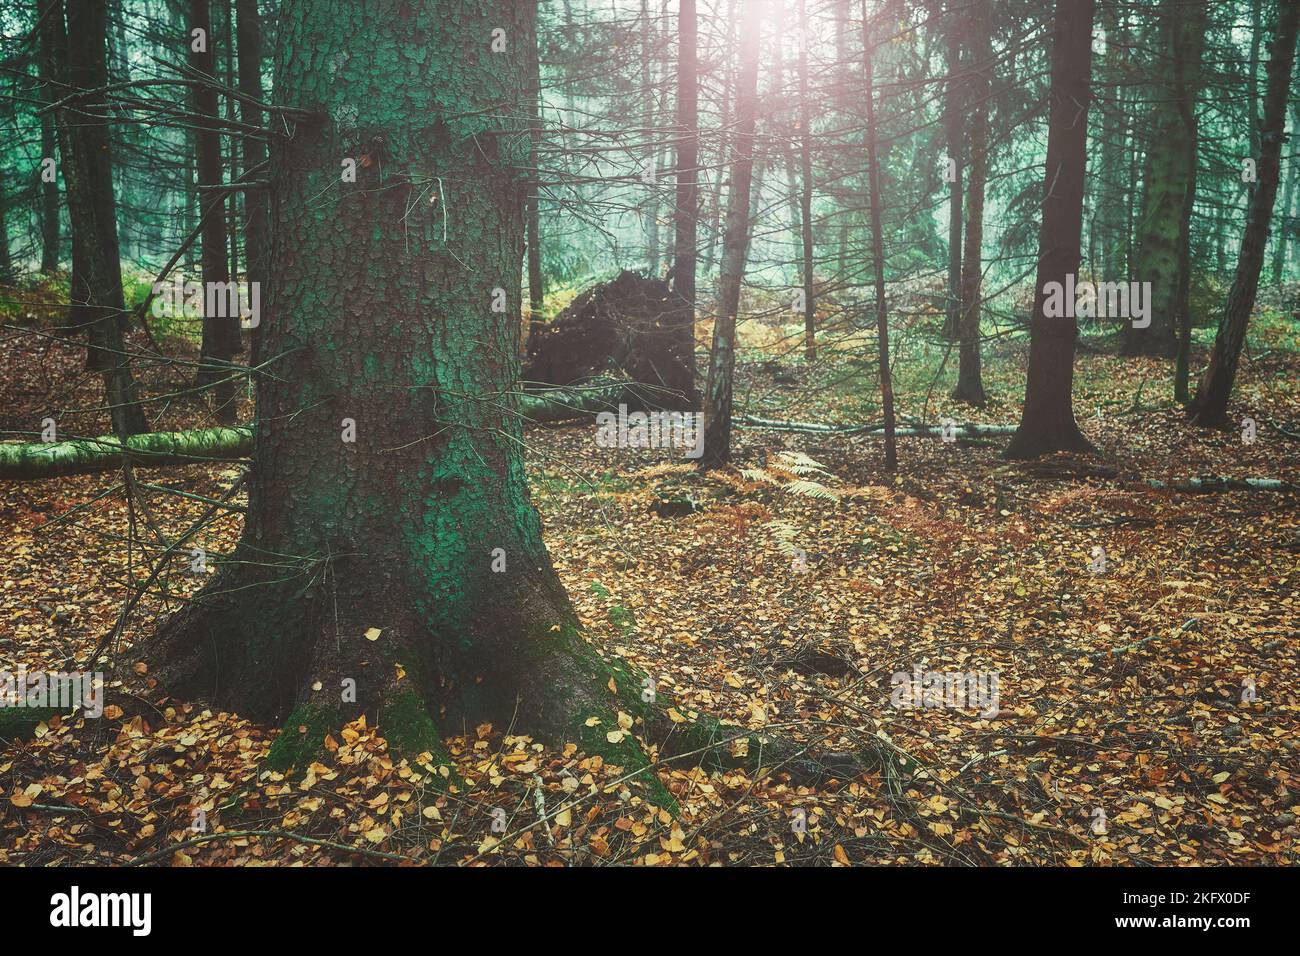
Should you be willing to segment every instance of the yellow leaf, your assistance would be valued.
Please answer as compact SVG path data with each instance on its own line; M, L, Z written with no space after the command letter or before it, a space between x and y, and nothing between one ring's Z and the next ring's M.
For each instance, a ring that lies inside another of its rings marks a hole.
M382 629L371 627L366 630L364 637L371 642L378 640L382 633Z

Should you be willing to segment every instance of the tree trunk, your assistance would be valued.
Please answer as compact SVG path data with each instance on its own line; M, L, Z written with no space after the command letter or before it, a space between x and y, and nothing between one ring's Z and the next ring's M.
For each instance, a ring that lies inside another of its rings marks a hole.
M1290 243L1300 237L1300 218L1294 214L1296 189L1300 181L1300 157L1293 152L1287 160L1279 227L1276 236L1273 266L1273 283L1279 287L1283 284ZM1292 106L1291 132L1287 135L1289 139L1300 137L1300 98Z
M687 404L697 408L699 399L695 387L695 312L698 251L699 181L698 68L698 21L696 0L680 0L678 16L679 36L677 108L678 141L676 145L674 262L672 270L672 289L687 304L675 325L676 350L683 363Z
M1292 74L1300 12L1300 1L1287 0L1280 4L1267 71L1267 86L1264 103L1256 186L1251 198L1234 281L1229 293L1208 366L1189 409L1189 418L1196 423L1209 426L1221 424L1227 419L1227 408L1257 291L1259 278L1265 254L1272 211L1278 188L1288 92Z
M266 310L262 308L269 290L270 248L270 196L266 189L252 189L245 192L244 247L247 279L250 284L256 283L260 294L258 324L250 330L252 364L256 365L260 358L261 327L269 319ZM253 103L241 99L239 106L241 122L246 125L261 127L265 121L263 111L255 104L263 100L262 77L262 26L257 0L235 0L239 85L240 92ZM266 140L263 135L249 133L243 137L244 177L267 160Z
M218 98L216 88L205 84L192 88L193 111L200 117L194 139L201 222L201 273L206 293L202 328L201 361L197 382L212 389L217 420L224 424L234 423L236 414L234 376L227 365L240 350L238 309L231 315L209 314L208 305L219 301L225 304L225 297L212 294L215 288L226 289L231 280L227 248L227 226L225 216L226 193L218 189L201 189L222 184L221 142L217 124ZM216 81L214 46L216 39L212 26L210 0L189 0L188 38L190 42L189 66L201 76ZM204 30L203 50L196 50L192 32L195 28Z
M731 178L719 284L719 294L711 347L705 398L705 437L700 467L709 468L724 465L730 460L730 446L736 322L749 243L751 187L754 173L758 75L762 20L769 8L768 0L758 0L742 17L740 40L740 66L736 96L736 125L732 138Z
M652 27L648 0L641 0L641 50L642 124L645 143L643 158L643 178L649 194L643 208L646 249L647 274L653 278L659 275L658 179L660 172L657 168L655 93L653 82L653 57L655 32Z
M125 436L144 431L146 426L124 345L122 324L125 316L117 238L111 152L102 94L88 93L54 111L61 142L60 154L73 237L72 323L87 328L88 365L103 372L106 399L115 434ZM72 87L96 91L106 85L106 14L104 0L80 0L69 4L66 27L61 0L55 0L42 20L55 71L56 95L66 97Z
M1067 275L1074 275L1079 264L1086 162L1087 115L1091 94L1090 86L1093 0L1057 0L1051 61L1047 158L1034 309L1030 324L1031 341L1026 393L1021 422L1004 455L1009 458L1032 458L1058 451L1089 451L1093 448L1078 428L1072 408L1073 364L1078 324L1071 308L1069 316L1047 316L1045 311L1049 282L1065 286Z
M862 0L862 36L863 48L864 94L866 109L866 141L871 234L876 306L878 360L885 438L885 470L892 473L897 467L894 403L890 363L882 220L882 201L874 97L874 79L873 46L869 33L866 0Z
M808 25L807 0L799 0L800 31L799 36L799 93L801 214L802 264L805 313L805 360L811 364L816 358L815 331L816 301L815 296L812 210L813 188L811 152L811 115L808 82Z
M48 182L42 174L39 180L40 200L40 217L42 244L40 271L47 275L58 270L60 263L60 208L57 175ZM65 92L53 87L52 82L57 73L49 30L41 29L39 41L38 71L44 97L49 104L57 101ZM57 132L54 111L47 110L41 113L41 160L57 160ZM43 18L54 0L43 0L37 7L37 16Z
M964 166L967 154L962 141L962 115L966 85L961 75L961 34L970 25L963 0L949 0L949 18L945 26L947 83L944 110L944 121L947 153L952 170L949 188L948 281L944 336L949 341L958 340L962 311L962 226Z
M10 242L7 221L7 205L4 193L5 181L2 161L0 161L0 284L7 284L13 282L16 277L13 267L10 250Z
M542 130L540 112L541 92L539 39L535 31L528 52L528 103L530 111L528 165L530 176L525 215L526 221L527 275L530 309L530 335L540 327L544 293L540 239L540 209L539 205L540 177L538 167Z
M577 635L576 619L549 561L523 473L519 423L510 394L518 363L511 309L493 310L497 289L519 295L527 187L527 57L535 5L477 0L284 0L278 25L276 101L316 116L272 143L272 323L263 331L266 354L283 355L274 375L258 378L258 421L246 527L233 562L162 630L146 653L151 673L172 694L197 697L262 718L289 716L281 755L305 757L346 716L364 710L400 752L440 752L434 719L454 733L483 721L551 741L572 740L618 765L645 765L634 737L607 742L621 712L642 714L640 675L602 659ZM356 183L339 184L339 159L364 149ZM455 184L443 204L416 203L436 177ZM496 29L504 30L505 51L490 51ZM334 60L337 75L322 83L321 65ZM356 703L340 695L355 680ZM455 225L443 240L444 215Z
M968 104L971 111L967 151L970 173L965 197L966 207L965 248L961 279L961 316L959 328L959 367L957 384L952 398L982 408L986 401L982 378L980 346L981 342L982 284L983 273L982 252L983 218L988 159L989 99L994 66L991 40L992 12L989 0L977 0L971 11L972 79Z
M1189 154L1195 156L1197 133L1194 106L1198 88L1207 16L1206 0L1163 0L1159 33L1164 54L1159 61L1162 80L1156 87L1159 99L1153 108L1154 128L1146 159L1145 184L1133 272L1135 279L1151 282L1150 324L1143 329L1127 324L1123 354L1172 356L1177 348L1176 317L1185 211L1191 200ZM1190 99L1192 110L1184 110L1184 101Z

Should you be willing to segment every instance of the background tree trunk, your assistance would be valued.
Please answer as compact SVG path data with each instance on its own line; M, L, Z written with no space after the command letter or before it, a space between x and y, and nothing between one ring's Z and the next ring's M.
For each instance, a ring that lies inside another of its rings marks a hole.
M1229 293L1208 366L1189 409L1190 420L1203 425L1217 425L1226 421L1228 404L1257 291L1259 278L1265 254L1272 211L1278 187L1288 92L1292 74L1300 12L1300 1L1280 2L1268 66L1256 184L1251 199L1234 281Z
M1090 80L1094 0L1057 0L1051 62L1049 122L1045 185L1034 308L1030 324L1031 345L1025 398L1021 422L1004 455L1009 458L1031 458L1057 451L1089 451L1092 447L1076 424L1071 401L1077 322L1074 317L1046 317L1044 307L1049 282L1066 283L1066 276L1075 273L1081 258L1082 215L1086 165L1087 115L1091 95Z
M678 16L679 34L677 106L678 140L676 146L674 264L672 270L672 289L688 304L676 324L676 347L686 370L686 403L697 408L699 399L695 386L695 318L698 252L699 183L698 60L698 18L696 0L680 0Z
M885 439L885 470L892 473L897 467L894 400L890 364L887 301L886 297L880 176L874 96L874 69L873 46L869 32L866 0L862 1L862 26L864 89L866 109L866 142L872 252L876 306L878 360Z
M209 302L214 298L209 292L218 284L224 289L231 279L227 247L227 226L225 216L226 193L218 189L202 189L222 184L221 138L216 121L218 116L218 96L214 86L204 84L192 88L192 108L199 118L194 140L201 223L201 274ZM217 420L224 425L234 423L236 414L234 377L227 365L240 350L238 309L232 317L208 314L206 305L202 323L201 363L198 376L199 385L211 386ZM209 0L189 0L189 15L186 36L189 42L189 66L198 74L215 82L215 42ZM205 30L203 50L194 50L194 29Z
M743 15L740 34L740 64L736 100L736 125L732 138L731 178L719 284L719 293L710 354L704 409L706 428L701 466L707 468L726 464L730 458L730 446L736 322L749 244L751 189L754 171L758 73L762 22L769 8L769 0L759 0Z
M240 92L247 98L239 103L241 122L246 125L260 127L264 124L264 113L255 103L263 101L262 71L262 25L257 0L235 0L239 85ZM257 283L261 295L259 307L267 302L270 259L270 196L266 189L251 189L243 193L245 206L244 227L246 274L249 283ZM265 174L254 177L249 173L265 162L268 155L264 135L248 133L243 138L243 170L246 178L268 178ZM260 354L261 326L268 321L268 313L262 308L258 324L250 332L252 364L256 364Z
M54 111L61 139L60 157L72 227L73 247L72 323L87 328L88 364L103 373L106 399L115 434L123 437L145 431L146 425L123 340L125 313L117 235L110 141L104 114L103 93L84 93ZM55 92L62 100L75 88L92 91L101 89L106 83L106 12L104 0L78 0L69 5L66 25L60 0L54 0L54 8L41 20L55 68Z
M1158 102L1153 106L1153 134L1146 158L1145 182L1132 277L1134 281L1151 281L1150 325L1144 328L1126 325L1123 352L1127 355L1173 355L1177 347L1176 312L1182 262L1183 235L1187 206L1192 202L1191 175L1197 140L1195 109L1207 15L1205 0L1165 0L1161 7L1159 33L1163 55L1159 62ZM1190 98L1191 110L1183 108Z
M944 109L944 120L947 154L953 166L952 180L949 184L948 281L944 336L950 342L958 339L962 310L962 245L963 179L967 153L963 141L963 112L966 86L961 67L961 36L970 24L965 0L949 0L948 21L945 26L947 80Z
M988 165L989 102L994 64L991 40L992 10L989 0L975 0L970 13L971 62L972 77L968 105L971 110L967 150L970 173L965 195L966 211L964 260L961 271L958 380L952 398L982 408L986 401L980 364L983 262L982 251L984 204Z
M805 360L811 364L816 358L815 329L816 309L812 210L813 188L811 150L811 116L808 80L808 40L809 34L807 0L799 0L799 61L800 180L801 184L800 205L800 225L802 245L802 266L805 313Z

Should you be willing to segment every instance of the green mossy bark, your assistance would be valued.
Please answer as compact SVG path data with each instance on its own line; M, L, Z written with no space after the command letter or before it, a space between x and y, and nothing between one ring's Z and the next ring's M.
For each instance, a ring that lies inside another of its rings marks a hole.
M53 708L0 708L0 743L6 744L21 741L31 737L35 729L41 722L64 712Z

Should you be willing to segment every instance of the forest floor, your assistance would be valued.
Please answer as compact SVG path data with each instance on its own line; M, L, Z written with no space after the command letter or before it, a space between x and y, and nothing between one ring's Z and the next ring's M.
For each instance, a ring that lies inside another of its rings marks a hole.
M643 803L620 783L621 770L567 746L545 746L487 725L447 738L461 781L449 787L435 770L388 755L381 728L353 723L305 774L286 778L258 767L277 730L176 700L142 714L52 717L0 747L0 863L417 864L1300 864L1300 604L1300 510L1295 492L1158 492L1138 479L1268 477L1300 482L1300 349L1292 323L1257 321L1231 411L1257 421L1257 436L1188 427L1171 401L1171 364L1085 350L1076 361L1075 406L1098 456L1010 466L998 457L1005 442L900 438L898 477L883 474L880 437L736 430L735 468L703 475L672 451L597 447L590 423L527 430L532 485L553 559L594 645L640 666L679 707L841 750L870 741L899 755L888 769L817 788L795 786L777 770L761 778L665 764L658 773L681 804L677 817ZM116 473L0 486L4 539L0 586L0 663L67 670L109 632L146 564L205 510L202 502L143 488L129 510ZM776 359L757 332L739 362L736 398L748 414L821 423L876 420L874 362L843 346L811 368L795 357ZM100 400L80 349L55 337L8 336L0 347L0 430L33 432L53 407L65 432L104 432L88 409ZM972 414L946 402L956 356L905 336L897 358L900 415L1015 425L1024 383L1025 339L995 340L985 350L989 407ZM998 710L891 707L892 675L914 670L996 674ZM140 473L142 482L216 498L239 472L223 464ZM229 513L196 539L211 555L229 551L240 531L241 515ZM154 593L139 603L124 628L127 641L150 632L168 602ZM202 584L178 552L161 582L179 598ZM198 407L166 405L162 428L203 423ZM181 370L158 370L149 391L164 392Z

